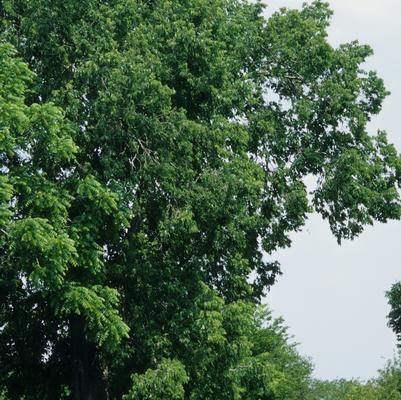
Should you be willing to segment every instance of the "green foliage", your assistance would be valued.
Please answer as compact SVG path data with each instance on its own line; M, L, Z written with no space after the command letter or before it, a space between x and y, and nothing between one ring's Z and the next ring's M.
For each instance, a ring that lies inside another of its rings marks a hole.
M301 399L306 392L311 371L310 363L299 355L294 345L290 344L285 328L281 320L274 320L266 307L257 307L241 300L227 304L213 291L202 285L202 293L196 301L189 330L180 337L179 351L190 379L187 387L190 400L222 398L239 399L254 399L258 398L290 400Z
M366 224L400 217L400 200L398 191L401 169L400 158L383 131L370 137L365 124L378 112L387 93L379 76L360 67L372 52L370 47L354 42L334 48L328 43L326 31L332 13L325 2L316 1L298 11L284 9L265 20L261 3L242 0L190 0L186 1L104 0L0 0L0 387L5 386L11 399L105 398L120 399L127 393L133 398L163 397L193 399L304 399L310 366L289 343L283 326L255 306L280 271L278 262L267 261L275 250L289 246L291 233L302 228L309 212L316 210L327 219L338 241L358 235ZM316 185L309 194L303 180L310 175L316 176Z
M157 369L151 370L147 370L143 375L135 374L132 377L132 388L129 394L123 397L124 400L149 400L153 399L168 400L180 400L184 399L184 388L183 386L188 380L184 367L179 361L162 359Z
M115 289L98 285L90 287L86 287L71 285L65 292L60 308L56 312L62 315L67 316L72 314L83 315L88 324L88 328L92 333L97 344L101 347L111 350L119 344L123 338L128 337L129 330L128 326L124 323L116 310L116 306L118 305L119 295Z
M393 360L389 361L383 369L379 371L379 376L376 381L377 386L378 390L378 394L377 398L381 400L397 400L401 399L401 360L399 352L398 354Z
M393 285L391 289L386 293L387 297L390 308L390 311L388 315L388 323L389 325L397 336L397 339L400 343L401 339L401 281Z
M381 399L376 382L372 381L365 384L355 380L350 381L343 379L328 381L320 381L316 380L311 382L310 391L306 399L309 400L377 400Z
M189 331L184 332L176 346L181 362L162 360L160 366L141 375L137 374L133 376L132 389L125 399L141 399L154 398L204 400L217 398L287 400L303 399L307 391L311 367L309 363L298 354L294 345L289 344L289 339L281 320L273 320L265 306L255 310L254 306L240 301L226 305L217 294L202 284L202 293L196 302Z
M88 319L88 335L94 337L99 346L112 347L128 334L128 327L123 322L117 310L119 296L117 291L102 285L84 286L76 285L74 276L77 268L92 268L95 274L95 267L103 264L103 254L99 243L95 243L90 234L98 230L95 218L89 223L90 213L83 214L71 224L72 210L77 203L87 202L94 216L111 215L117 211L115 196L102 187L92 176L80 180L75 175L77 147L73 139L75 131L70 123L65 121L62 110L51 103L26 105L27 84L32 83L33 75L22 61L16 57L15 51L10 45L1 44L0 49L0 96L1 135L0 154L2 165L0 180L1 191L0 200L1 295L2 301L1 310L2 376L7 378L12 398L22 395L28 388L30 379L35 379L34 374L44 372L43 357L57 356L49 343L54 343L54 332L59 331L59 341L64 342L69 315L83 313ZM36 340L32 353L20 354L27 344L20 332L26 332L26 340ZM21 377L27 379L27 387L16 388ZM82 242L82 232L86 233L88 240ZM26 368L33 368L27 375L22 372ZM31 358L30 362L23 361L26 357Z
M401 366L399 355L391 361L389 361L383 369L379 371L378 377L365 383L355 380L348 381L343 379L331 381L326 381L312 380L309 389L308 394L304 399L311 400L396 400L401 399Z

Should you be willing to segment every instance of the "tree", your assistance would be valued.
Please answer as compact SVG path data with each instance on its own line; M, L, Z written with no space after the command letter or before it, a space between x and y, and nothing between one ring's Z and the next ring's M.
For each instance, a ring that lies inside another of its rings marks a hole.
M162 360L159 366L142 374L135 374L132 378L132 388L127 396L122 398L129 400L150 399L171 399L212 400L218 398L224 399L303 400L308 387L311 371L310 362L299 355L295 345L290 343L285 327L280 319L274 320L266 307L256 307L241 300L226 304L217 293L203 284L201 288L201 295L196 299L193 309L187 313L186 318L193 318L186 330L182 330L175 346L175 355L181 360ZM183 382L186 383L186 397L182 389Z
M378 371L378 377L364 383L357 380L345 380L343 379L331 381L322 381L316 380L311 382L309 391L306 400L396 400L401 399L401 376L400 359L399 354L393 360L388 361L384 368Z
M392 329L396 335L398 342L400 342L401 338L401 282L396 282L386 294L390 308L390 311L387 317L388 319L388 324Z
M357 236L366 224L400 217L400 158L383 131L369 137L365 124L378 112L387 93L381 79L360 67L372 49L356 42L334 48L327 42L326 31L331 13L326 3L317 1L299 11L284 9L265 20L262 3L239 0L84 0L1 0L1 39L14 45L22 62L8 45L3 45L0 71L1 165L1 275L0 386L6 387L9 398L52 399L70 395L75 399L120 399L125 394L135 398L130 375L135 373L134 384L144 387L157 376L177 377L177 386L170 396L180 396L182 384L185 398L207 398L208 360L197 359L196 340L203 340L210 354L221 345L204 339L196 315L203 315L204 283L213 293L212 315L232 312L239 307L246 321L254 314L243 311L258 301L279 272L279 263L267 261L265 255L290 245L289 233L301 229L312 208L326 217L338 241ZM259 383L262 391L269 364L264 357L250 354L259 343L247 343L241 356L222 366L215 376L226 379L231 367L250 356L254 370L261 371ZM229 387L219 398L236 398L235 386L249 400L262 395L243 383L253 375ZM303 179L313 174L318 182L309 195ZM200 368L194 372L185 354L193 354ZM239 331L228 338L228 348L243 336ZM277 399L284 394L263 391L264 398Z
M327 381L323 381L315 380L311 382L310 389L307 397L305 398L308 400L375 400L384 399L380 395L375 381L371 381L366 383L362 383L357 380L353 380L337 379L339 380Z
M379 371L379 375L376 381L377 386L378 390L378 399L389 400L397 400L401 399L401 363L400 354L398 353L393 360L388 361L384 368Z

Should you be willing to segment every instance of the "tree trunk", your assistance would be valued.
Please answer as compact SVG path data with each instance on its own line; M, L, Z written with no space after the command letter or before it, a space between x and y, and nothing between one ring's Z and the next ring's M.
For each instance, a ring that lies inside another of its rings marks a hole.
M75 315L71 317L70 323L72 344L72 360L73 374L72 372L73 383L72 388L74 400L108 400L108 396L105 379L100 362L96 345L88 340L85 331L85 320L83 316Z

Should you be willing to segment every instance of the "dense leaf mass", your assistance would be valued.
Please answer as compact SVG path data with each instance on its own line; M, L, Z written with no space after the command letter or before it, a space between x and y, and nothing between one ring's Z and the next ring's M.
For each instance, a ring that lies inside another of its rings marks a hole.
M357 236L366 224L399 217L401 204L397 190L401 174L401 160L383 131L371 137L365 129L372 115L377 114L387 93L379 76L360 67L372 52L370 47L354 42L333 48L326 39L331 12L326 4L318 0L298 11L283 9L266 20L261 3L238 0L0 0L0 382L11 399L151 399L303 399L310 366L288 342L281 325L255 306L280 271L278 263L272 260L275 250L291 245L289 235L303 226L309 211L316 210L328 221L338 241ZM313 176L315 184L307 188L304 180Z

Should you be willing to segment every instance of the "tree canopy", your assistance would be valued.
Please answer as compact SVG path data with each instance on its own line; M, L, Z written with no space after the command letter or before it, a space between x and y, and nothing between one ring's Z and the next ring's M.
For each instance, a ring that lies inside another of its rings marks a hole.
M283 9L266 20L262 3L242 0L0 0L0 383L9 399L202 399L303 399L311 365L289 343L281 322L273 320L258 304L281 270L273 252L291 245L289 234L302 228L309 212L316 210L326 219L338 241L356 237L366 224L400 217L400 157L381 131L375 136L367 134L366 125L379 110L387 92L380 77L361 66L372 50L356 41L333 48L326 39L331 12L327 4L318 0L300 10ZM308 189L304 178L314 175L316 184Z

